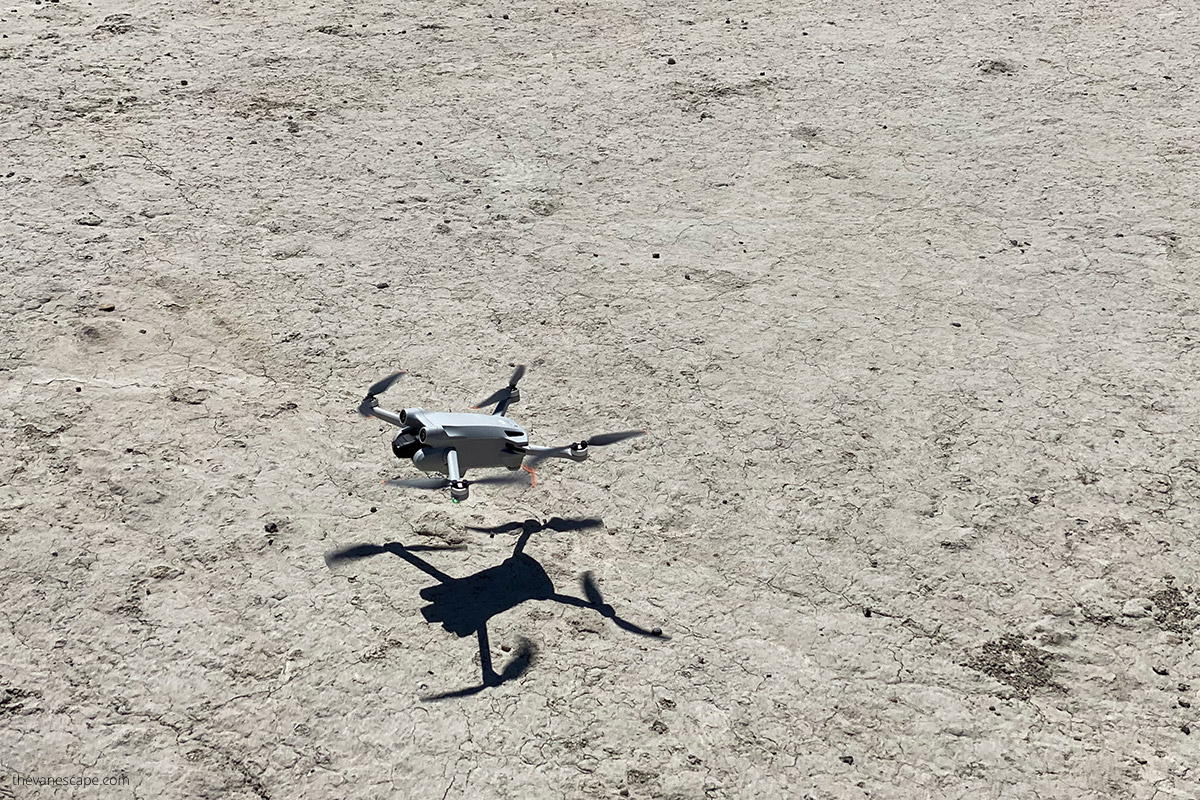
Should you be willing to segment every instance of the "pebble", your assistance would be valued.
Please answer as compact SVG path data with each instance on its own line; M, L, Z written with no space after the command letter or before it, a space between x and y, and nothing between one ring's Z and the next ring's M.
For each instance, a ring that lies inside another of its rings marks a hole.
M278 530L278 525L274 522L269 522L264 525L265 532L270 533L276 533Z
M76 219L76 224L87 226L98 226L102 223L102 219L93 213L89 213Z
M99 306L99 310L103 312L111 312L115 311L115 304L110 303L106 303Z
M1130 618L1142 618L1147 616L1152 609L1152 605L1148 598L1132 598L1124 603L1121 610L1122 616Z
M850 765L854 765L854 757L849 755L840 756L840 760L844 763Z
M389 287L389 282L379 282L375 284L376 288L381 290Z

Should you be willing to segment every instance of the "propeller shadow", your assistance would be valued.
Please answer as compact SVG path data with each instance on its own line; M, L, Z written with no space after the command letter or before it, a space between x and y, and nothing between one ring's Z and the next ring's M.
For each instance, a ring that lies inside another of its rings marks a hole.
M470 696L518 678L537 660L537 646L527 638L520 637L509 661L497 672L492 662L487 623L492 618L530 600L549 601L594 611L629 633L665 640L670 638L658 628L646 629L619 616L613 607L605 602L592 571L581 575L582 597L558 593L541 563L523 551L533 534L547 529L558 531L584 530L603 524L597 519L564 519L555 517L544 523L534 520L488 528L470 528L492 534L522 531L511 556L499 564L462 578L455 578L443 572L416 554L422 551L462 549L462 546L408 546L395 542L382 545L361 544L339 549L326 554L326 562L331 568L350 561L386 553L397 556L435 579L437 583L420 590L420 597L428 603L421 610L424 619L462 638L475 635L478 644L482 676L479 685L422 697L427 702Z

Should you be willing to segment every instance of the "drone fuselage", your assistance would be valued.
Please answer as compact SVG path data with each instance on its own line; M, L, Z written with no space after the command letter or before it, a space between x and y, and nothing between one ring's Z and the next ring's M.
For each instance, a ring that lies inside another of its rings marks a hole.
M471 469L504 467L510 470L519 469L529 446L528 436L523 427L505 416L449 412L432 412L421 409L405 409L399 416L403 427L393 440L393 452L399 458L410 458L415 467L425 472L451 474L449 462L452 450L457 460L457 470L461 476Z

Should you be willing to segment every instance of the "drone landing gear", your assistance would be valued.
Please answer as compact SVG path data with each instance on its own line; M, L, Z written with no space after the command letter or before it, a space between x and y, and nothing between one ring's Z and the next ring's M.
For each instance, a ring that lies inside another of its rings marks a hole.
M456 504L469 499L469 486L461 475L457 453L456 449L450 448L446 453L447 474L450 482L450 489L451 501Z

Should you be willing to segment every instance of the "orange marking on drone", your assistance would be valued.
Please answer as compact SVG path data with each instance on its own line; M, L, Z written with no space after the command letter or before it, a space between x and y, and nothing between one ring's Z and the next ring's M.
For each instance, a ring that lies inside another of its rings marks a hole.
M521 469L525 471L530 474L531 478L531 487L537 487L537 474L536 470L531 467L527 465L522 464Z

